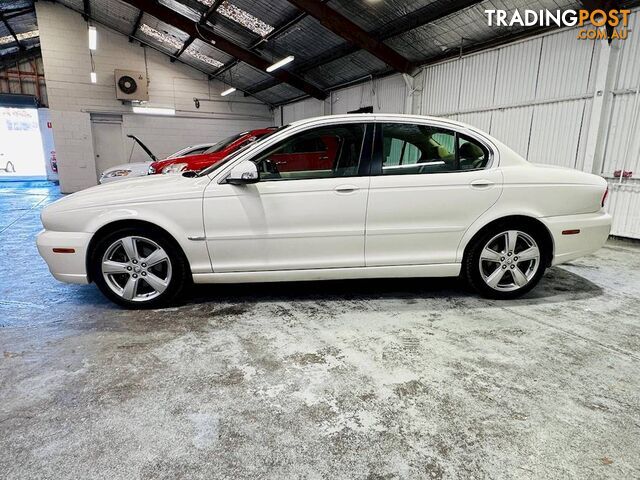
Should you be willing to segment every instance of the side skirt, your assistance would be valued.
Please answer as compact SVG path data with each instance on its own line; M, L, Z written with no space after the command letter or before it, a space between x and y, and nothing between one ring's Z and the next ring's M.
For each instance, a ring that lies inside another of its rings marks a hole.
M450 264L418 265L343 268L299 270L266 271L244 272L207 273L192 274L194 283L238 283L303 281L384 278L415 277L455 277L460 274L461 264Z

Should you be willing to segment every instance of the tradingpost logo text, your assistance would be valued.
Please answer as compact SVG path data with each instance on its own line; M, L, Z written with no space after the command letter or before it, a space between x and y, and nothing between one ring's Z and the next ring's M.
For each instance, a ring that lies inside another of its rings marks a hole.
M609 10L597 9L590 11L585 9L575 10L550 10L546 9L540 10L515 10L511 12L499 9L485 9L489 26L508 27L514 26L565 27L580 27L576 38L583 39L606 39L611 40L616 39L625 40L629 33L628 28L630 9L613 9Z

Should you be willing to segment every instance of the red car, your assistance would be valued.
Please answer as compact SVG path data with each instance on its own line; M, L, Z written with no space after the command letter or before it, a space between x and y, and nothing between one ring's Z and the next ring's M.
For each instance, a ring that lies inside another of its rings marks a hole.
M199 171L221 160L230 154L250 143L277 130L276 126L239 133L227 138L217 143L201 154L173 158L151 163L148 174L173 173L178 173L186 171Z
M270 173L278 172L292 172L310 170L331 170L334 166L334 162L341 147L339 137L329 135L320 137L315 136L307 138L303 136L297 138L291 142L287 142L276 147L269 156ZM248 144L276 131L276 126L242 133L228 138L216 144L202 154L176 158L153 162L150 167L149 174L168 173L178 173L186 171L199 171L214 164Z

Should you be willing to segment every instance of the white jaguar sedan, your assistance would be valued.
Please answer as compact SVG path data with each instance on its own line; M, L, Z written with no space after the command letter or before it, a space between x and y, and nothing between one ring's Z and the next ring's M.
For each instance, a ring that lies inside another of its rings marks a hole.
M608 186L603 178L574 170L530 164L499 141L471 126L438 118L384 114L328 116L304 120L285 127L201 172L173 176L159 175L99 186L68 196L44 208L41 217L45 229L37 238L38 249L56 279L71 283L95 282L107 297L125 307L156 307L173 302L190 282L211 283L291 281L385 277L451 277L461 275L482 295L505 300L527 293L538 283L546 267L575 259L599 249L609 236L611 217L602 209Z

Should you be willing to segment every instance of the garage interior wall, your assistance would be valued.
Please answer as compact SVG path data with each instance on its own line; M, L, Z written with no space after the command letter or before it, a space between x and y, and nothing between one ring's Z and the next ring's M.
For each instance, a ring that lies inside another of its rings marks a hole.
M626 41L614 42L610 48L602 41L576 40L577 29L564 29L426 67L413 77L395 75L376 79L335 91L323 102L311 98L283 106L278 116L286 123L311 116L342 113L365 106L373 106L374 112L407 113L440 116L471 124L491 134L532 162L568 167L600 174L610 182L610 194L607 207L614 217L612 234L632 238L640 238L640 179L621 179L613 177L616 170L630 171L640 178L640 61L640 38L632 33ZM640 33L640 14L636 9L630 17L630 31ZM611 73L609 84L601 72ZM599 102L597 110L592 108L595 101Z
M142 48L136 43L130 43L125 36L97 24L98 45L93 54L97 84L90 83L91 59L88 47L88 25L81 15L58 4L37 1L36 7L45 75L60 177L60 185L62 193L69 193L97 184L97 175L92 135L91 116L106 115L122 116L122 124L125 161L129 158L131 142L123 136L131 133L139 136L160 159L187 145L217 141L240 131L274 125L273 113L269 106L252 98L245 98L240 92L223 98L218 94L228 87L222 83L208 80L207 75L178 62L171 63L168 57L150 48ZM133 114L130 106L122 104L115 96L114 69L124 69L148 72L149 86L149 107L170 107L176 109L176 116L167 117ZM131 162L149 159L139 148L134 148ZM201 100L199 110L194 105L194 97Z

